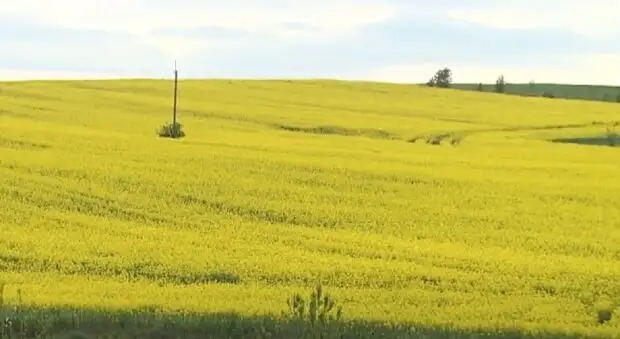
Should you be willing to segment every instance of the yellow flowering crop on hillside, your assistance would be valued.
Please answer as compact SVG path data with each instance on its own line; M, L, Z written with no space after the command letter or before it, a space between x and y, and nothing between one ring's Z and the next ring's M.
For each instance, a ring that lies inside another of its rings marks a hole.
M166 81L129 81L40 82L0 83L0 282L6 283L5 301L16 302L19 289L23 303L39 306L71 305L77 307L128 308L156 305L172 311L235 311L244 314L280 314L289 296L320 283L343 305L347 318L472 328L570 332L618 336L620 313L604 326L597 324L597 303L606 300L620 303L620 150L604 145L611 138L607 128L620 119L618 104L532 98L397 85L327 81L181 81L179 119L188 135L178 140L159 138L154 129L171 119L171 84ZM586 145L552 140L587 137L601 145ZM439 136L440 145L425 142Z

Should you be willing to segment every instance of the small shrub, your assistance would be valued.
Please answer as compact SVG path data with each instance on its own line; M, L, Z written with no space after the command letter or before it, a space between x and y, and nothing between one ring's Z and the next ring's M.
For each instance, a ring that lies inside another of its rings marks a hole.
M604 324L610 321L612 317L612 310L608 309L599 309L597 312L597 320L599 324Z
M595 304L597 316L597 323L600 325L610 322L615 308L615 303L609 299L604 301L600 301Z
M163 125L162 125L157 132L160 137L173 138L181 138L185 136L185 132L183 130L183 125L179 123L171 124L173 123L167 123Z

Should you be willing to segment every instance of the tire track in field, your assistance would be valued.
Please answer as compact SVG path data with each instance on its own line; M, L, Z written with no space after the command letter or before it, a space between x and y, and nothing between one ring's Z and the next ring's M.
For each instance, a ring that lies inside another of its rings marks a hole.
M49 189L45 189L46 184L38 183L36 190L29 187L24 187L20 186L14 187L0 187L0 194L13 200L23 204L30 205L43 210L54 209L61 212L75 213L104 218L109 218L147 225L168 225L174 222L166 218L155 212L147 211L140 207L132 207L120 201L109 198L72 190L67 190L61 191L55 188Z
M137 94L135 93L146 94L153 96L158 95L167 90L164 86L158 86L161 82L150 83L146 84L143 82L134 82L128 81L125 86L119 87L113 87L110 85L118 85L118 83L107 83L95 80L94 81L90 81L68 82L69 88L88 91L116 93L123 94Z
M344 288L413 288L425 290L464 292L473 292L479 283L476 279L462 275L458 277L449 277L423 273L422 267L418 272L411 272L387 275L377 275L375 271L369 270L359 272L334 269L327 272L323 270L302 270L292 273L273 273L265 272L258 268L243 271L245 278L227 270L218 269L190 270L171 267L161 263L144 261L125 264L113 262L114 257L108 258L61 260L46 258L29 257L11 254L0 254L0 270L5 272L26 273L48 273L97 277L135 282L144 280L161 284L182 286L212 284L243 284L249 282L255 282L271 285L307 285L316 283L317 279L322 281L328 286Z
M452 277L448 278L419 272L410 272L394 276L376 275L374 271L359 272L335 270L328 272L315 272L311 269L307 271L303 270L293 273L272 273L264 272L259 268L252 270L244 270L245 278L229 271L220 269L190 270L171 267L160 263L143 261L128 264L116 263L112 255L106 258L88 259L60 260L48 258L38 258L9 254L0 254L0 270L6 272L25 273L53 273L65 275L76 275L135 281L145 280L162 284L178 285L227 284L242 284L248 281L274 285L306 285L314 283L319 279L324 281L327 285L337 287L380 288L415 287L421 289L435 290L439 289L466 292L470 292L475 286L474 282Z
M243 219L248 220L296 226L334 228L340 225L337 219L321 218L316 218L309 220L304 216L301 216L296 213L288 213L266 208L258 208L247 205L235 204L229 202L213 200L208 200L185 194L177 196L186 204L191 204L200 206L205 209L224 215L234 215Z
M0 168L4 168L30 176L27 181L23 181L13 186L0 186L0 193L4 196L24 204L34 206L43 210L52 208L64 212L75 213L104 218L109 218L149 225L165 225L174 224L173 216L166 216L157 211L135 203L127 199L123 200L70 188L59 181L57 185L46 182L42 182L37 178L48 178L58 180L70 180L78 183L90 180L92 176L85 172L73 169L28 167L0 162ZM128 185L118 178L115 182L118 188ZM129 191L132 187L125 187Z
M5 147L3 148L24 149L39 149L39 150L52 148L49 144L39 143L30 141L15 139L8 138L6 137L0 136L0 148Z
M0 108L0 117L8 117L19 118L28 119L32 119L36 118L33 115L24 113L22 111L18 112L12 109L2 108Z
M119 264L103 259L95 260L63 261L51 259L26 257L8 254L0 254L0 271L11 272L47 273L52 272L65 275L82 275L129 280L130 281L146 280L165 284L186 285L216 283L237 284L242 282L238 276L232 273L219 270L192 271L174 269L152 262L139 262L126 265Z

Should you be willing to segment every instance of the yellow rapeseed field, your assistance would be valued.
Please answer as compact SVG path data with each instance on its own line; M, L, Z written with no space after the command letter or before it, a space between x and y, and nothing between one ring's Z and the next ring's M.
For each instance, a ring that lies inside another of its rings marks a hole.
M178 140L159 138L154 130L171 119L172 87L169 81L126 80L0 83L0 282L6 283L4 302L46 306L127 309L155 305L171 312L182 310L204 312L234 311L244 315L281 314L289 296L321 283L343 308L345 318L468 329L509 330L620 336L620 310L607 324L597 324L597 312L604 303L620 305L620 150L605 146L608 125L620 120L619 104L532 98L397 85L327 81L181 81L179 118L188 136ZM600 145L551 142L559 138L598 137ZM439 145L426 142L444 136Z

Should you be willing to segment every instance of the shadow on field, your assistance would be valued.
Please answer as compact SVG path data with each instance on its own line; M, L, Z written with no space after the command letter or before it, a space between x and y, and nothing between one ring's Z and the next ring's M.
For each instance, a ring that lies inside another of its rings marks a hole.
M375 139L382 139L395 140L400 138L396 135L387 131L379 129L370 129L366 128L362 129L355 129L338 126L326 126L306 127L283 125L277 124L273 126L283 131L323 135L355 136L360 137L365 137Z
M315 338L487 338L576 339L583 335L544 332L534 333L526 333L518 330L472 331L438 327L398 324L393 325L364 321L335 321L314 323L289 317L247 317L232 313L201 314L195 313L185 313L169 314L150 306L130 311L57 308L4 307L0 309L0 338L32 338L36 337L55 338L96 338L100 337L145 338L270 338L274 339Z
M598 137L591 137L571 138L567 138L553 139L552 142L559 143L566 143L582 145L596 146L600 146L615 147L620 146L620 138L611 138L607 136L602 136Z

